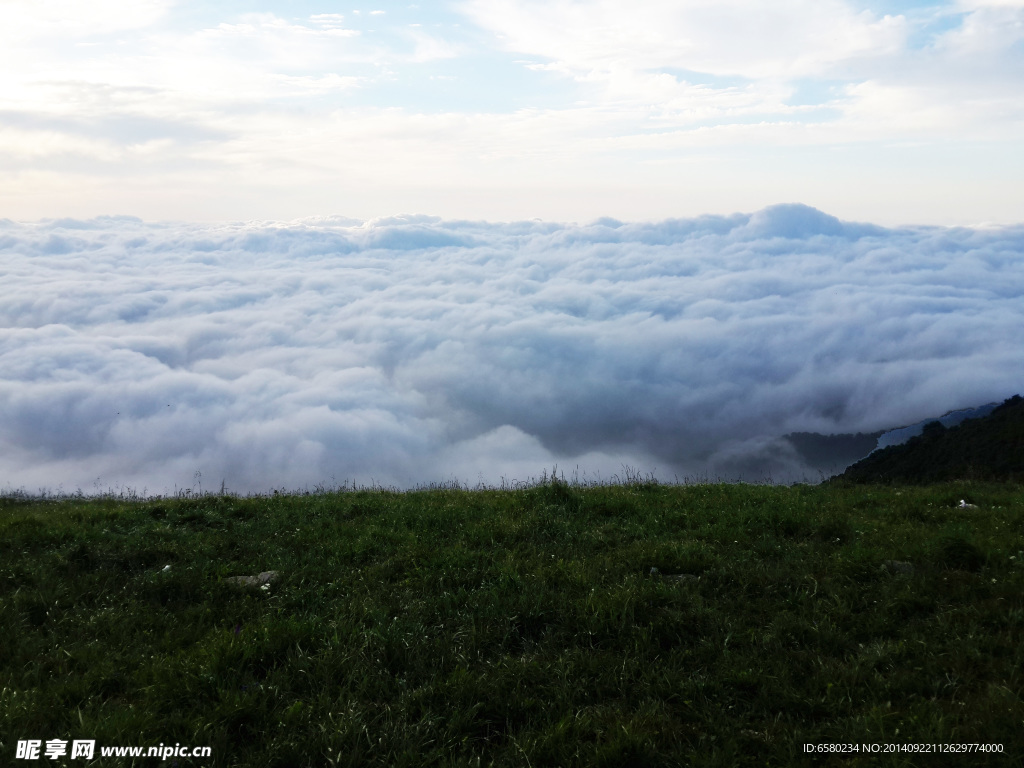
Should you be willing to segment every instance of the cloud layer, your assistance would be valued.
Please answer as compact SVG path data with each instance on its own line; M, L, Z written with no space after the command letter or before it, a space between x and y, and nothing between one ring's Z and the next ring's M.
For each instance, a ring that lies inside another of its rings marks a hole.
M120 485L161 493L195 484L249 491L351 482L407 486L453 478L470 484L533 477L552 465L607 479L627 465L667 478L703 475L750 479L816 477L778 437L793 431L852 432L891 428L951 409L1002 399L1023 389L1024 349L1018 334L1024 323L1024 229L888 229L844 222L805 206L783 205L748 214L632 224L606 219L584 226L533 221L499 224L408 216L364 222L332 218L224 225L151 224L126 217L0 224L0 486L90 491Z

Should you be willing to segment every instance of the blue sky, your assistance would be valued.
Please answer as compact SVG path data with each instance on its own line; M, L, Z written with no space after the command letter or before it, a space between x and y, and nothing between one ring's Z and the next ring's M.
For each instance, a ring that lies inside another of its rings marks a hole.
M804 202L843 217L882 223L973 224L1019 222L1024 201L1024 0L962 0L940 3L823 0L670 2L663 0L462 0L430 3L198 2L167 0L4 0L0 9L0 205L8 217L25 220L68 215L129 214L151 219L280 219L333 214L367 218L404 212L499 220L535 218L588 221L604 214L630 220L754 210L779 202Z

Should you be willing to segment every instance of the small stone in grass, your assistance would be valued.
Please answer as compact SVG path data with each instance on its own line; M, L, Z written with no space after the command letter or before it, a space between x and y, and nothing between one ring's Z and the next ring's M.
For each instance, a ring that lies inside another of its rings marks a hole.
M698 582L699 576L692 574L674 574L664 576L664 580L680 583Z
M882 568L892 573L899 574L912 574L914 571L914 566L910 563L905 561L891 560L887 560L883 562Z
M264 587L279 579L279 571L266 571L254 576L239 576L226 578L224 582L241 587Z

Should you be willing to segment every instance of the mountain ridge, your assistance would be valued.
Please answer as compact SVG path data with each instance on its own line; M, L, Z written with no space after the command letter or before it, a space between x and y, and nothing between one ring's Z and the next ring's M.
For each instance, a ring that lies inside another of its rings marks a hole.
M922 484L955 480L1024 481L1024 398L1017 394L994 408L985 416L965 420L949 428L937 419L925 424L920 435L912 437L905 443L879 449L849 467L842 474L830 479L858 483L893 483Z
M867 457L877 450L903 444L921 433L927 424L937 421L947 427L953 427L969 419L979 418L987 415L998 406L999 402L991 402L980 406L950 410L941 415L900 426L868 432L844 433L792 432L782 436L808 466L828 476L835 476L858 461Z

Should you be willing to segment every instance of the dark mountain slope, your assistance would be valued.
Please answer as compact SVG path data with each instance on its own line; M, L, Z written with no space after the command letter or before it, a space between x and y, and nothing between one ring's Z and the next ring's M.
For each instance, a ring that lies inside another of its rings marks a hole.
M985 417L967 420L949 429L937 421L927 424L922 434L901 445L880 449L850 467L835 479L858 483L897 483L920 484L962 479L1024 481L1024 398L1017 394L993 410Z

